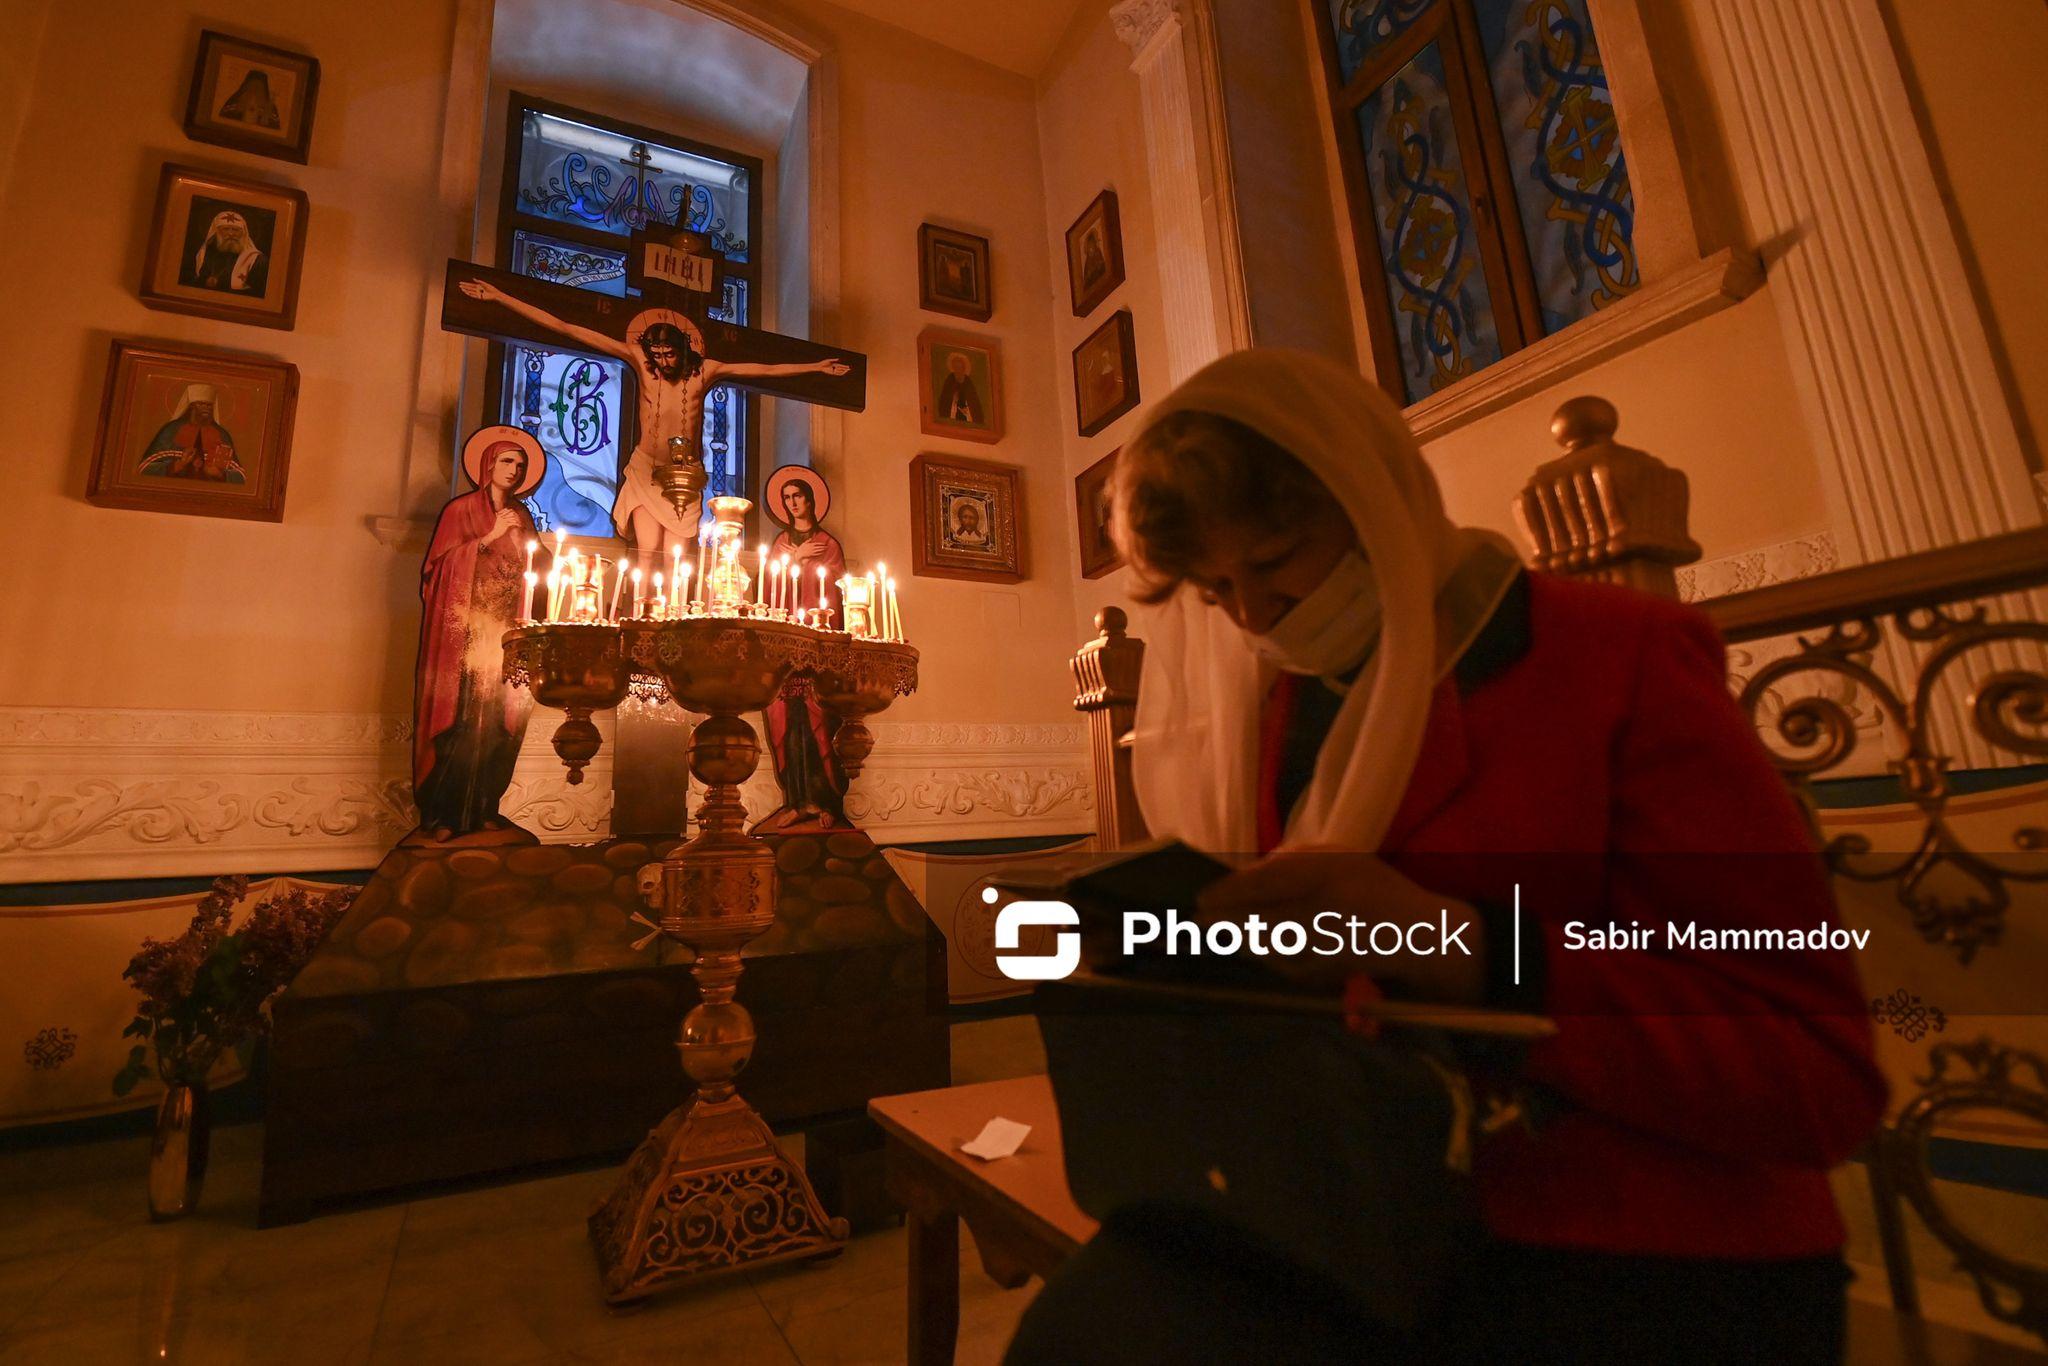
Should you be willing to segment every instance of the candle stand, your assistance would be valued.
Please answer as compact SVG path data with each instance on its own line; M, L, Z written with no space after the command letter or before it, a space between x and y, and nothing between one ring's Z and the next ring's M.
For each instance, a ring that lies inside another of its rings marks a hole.
M677 1047L696 1092L661 1122L631 1156L614 1191L588 1219L607 1302L632 1302L679 1278L834 1252L848 1236L845 1221L827 1216L801 1169L782 1151L764 1120L735 1089L756 1042L752 1017L735 998L744 946L774 924L778 874L767 842L746 832L739 788L757 766L761 745L743 714L767 706L792 672L809 671L822 706L842 720L834 749L851 777L873 747L864 719L916 688L918 651L903 642L853 636L761 613L741 597L680 619L526 624L505 634L507 676L530 685L537 699L570 711L554 740L574 779L599 746L590 711L622 701L635 676L658 678L679 706L705 715L690 744L689 769L707 788L695 817L696 833L663 862L661 932L692 951L701 1001L684 1018Z

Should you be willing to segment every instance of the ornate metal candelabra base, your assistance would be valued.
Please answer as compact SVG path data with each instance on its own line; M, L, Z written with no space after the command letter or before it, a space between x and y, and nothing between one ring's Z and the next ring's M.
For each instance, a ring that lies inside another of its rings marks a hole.
M672 1112L633 1153L615 1190L587 1221L599 1264L604 1295L613 1304L639 1300L673 1279L837 1252L849 1235L846 1220L827 1216L803 1172L779 1147L765 1121L736 1094L715 1102L700 1095Z
M634 672L660 676L677 702L706 716L692 734L689 769L706 786L694 836L663 861L661 932L696 953L691 970L702 998L682 1022L678 1046L684 1070L698 1090L639 1145L612 1195L590 1217L588 1225L608 1302L636 1301L677 1278L835 1252L847 1237L846 1221L827 1216L803 1173L778 1146L767 1124L734 1090L757 1040L751 1016L735 998L745 945L774 925L776 901L775 859L765 841L747 832L740 787L757 766L761 743L743 715L769 703L795 668L815 675L822 703L843 721L839 757L853 773L873 745L861 720L915 687L917 652L904 644L861 640L765 619L696 617L592 634L587 628L552 624L507 633L507 673L530 684L541 701L586 709L618 705ZM563 756L571 765L590 756L572 744Z

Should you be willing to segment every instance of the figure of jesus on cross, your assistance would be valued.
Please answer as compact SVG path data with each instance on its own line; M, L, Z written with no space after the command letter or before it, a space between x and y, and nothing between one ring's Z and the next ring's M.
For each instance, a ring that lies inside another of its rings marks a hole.
M709 320L708 303L719 283L717 260L698 234L658 230L634 234L630 268L642 297L618 299L451 261L443 324L449 329L502 339L559 344L624 362L636 384L639 439L621 469L611 517L616 531L645 557L693 547L702 513L701 504L678 509L664 493L657 472L668 463L671 439L682 438L685 451L701 454L704 395L724 383L855 410L864 405L865 358L854 352L833 352L808 342Z

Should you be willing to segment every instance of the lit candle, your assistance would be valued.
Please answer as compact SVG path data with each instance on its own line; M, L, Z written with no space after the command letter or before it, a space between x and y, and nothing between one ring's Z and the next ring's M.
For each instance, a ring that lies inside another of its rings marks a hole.
M530 580L534 577L533 561L539 544L537 539L529 538L526 544L525 576Z
M535 600L538 588L538 575L529 568L524 575L524 579L526 586L525 605L526 609L525 617L529 622L535 620L535 613L537 606Z
M618 613L621 591L628 575L622 562L618 567L618 572L614 580L612 596L608 615L611 620L618 621Z
M757 569L755 606L759 608L765 605L765 587L767 576L767 545L763 543L757 547Z
M671 546L671 568L669 582L673 585L683 585L686 581L682 565L683 555L682 546L678 543ZM673 595L672 607L678 609L673 615L681 615L679 610L687 598L687 594L679 591Z
M636 566L631 573L631 577L633 584L633 613L636 618L644 615L645 599L642 590L643 575L641 569Z
M664 594L664 576L658 569L652 576L650 615L657 618L662 616L665 603Z
M681 566L680 588L676 595L674 616L681 617L691 604L692 566L684 562ZM678 548L678 560L680 556Z
M905 639L901 622L896 581L892 578L887 581L887 604L891 630L890 639L901 642Z
M704 527L700 524L697 543L698 549L697 575L702 605L708 610L711 604L711 589L707 557L708 549L704 534Z
M548 589L548 611L547 620L552 620L554 615L554 607L559 581L559 572L552 567L546 577Z

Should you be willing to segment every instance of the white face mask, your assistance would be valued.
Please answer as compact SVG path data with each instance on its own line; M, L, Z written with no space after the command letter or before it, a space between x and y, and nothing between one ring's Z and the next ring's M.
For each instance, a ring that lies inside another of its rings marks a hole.
M1380 630L1381 606L1376 577L1369 563L1355 549L1346 551L1319 586L1300 600L1265 634L1243 633L1256 654L1285 671L1334 679L1349 673L1365 660Z

